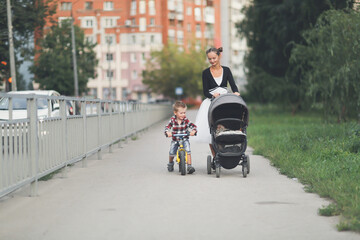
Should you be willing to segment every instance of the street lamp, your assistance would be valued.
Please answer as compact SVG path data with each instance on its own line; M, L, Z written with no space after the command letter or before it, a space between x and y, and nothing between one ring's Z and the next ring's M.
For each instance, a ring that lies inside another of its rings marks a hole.
M77 1L73 3L71 7L71 31L72 49L73 69L74 75L74 89L75 97L78 97L79 95L78 82L77 63L76 53L75 36L74 23L73 10L73 6Z
M8 29L9 46L10 62L10 67L12 83L12 91L17 91L16 80L15 61L14 51L13 36L12 28L13 28L12 24L12 20L11 9L10 0L7 0L7 11Z
M109 85L109 99L112 100L112 89L111 80L112 80L111 63L109 57L110 59L110 50L111 38L109 37L107 37L107 42L106 40L108 47L108 54L107 58L108 64L108 69Z

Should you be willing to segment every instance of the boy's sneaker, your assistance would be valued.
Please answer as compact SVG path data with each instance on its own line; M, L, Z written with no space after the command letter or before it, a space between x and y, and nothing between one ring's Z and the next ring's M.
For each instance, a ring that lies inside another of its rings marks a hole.
M175 171L174 170L174 162L170 162L172 163L168 163L167 166L169 172Z
M191 174L195 172L195 168L191 166L188 166L187 168L188 174Z

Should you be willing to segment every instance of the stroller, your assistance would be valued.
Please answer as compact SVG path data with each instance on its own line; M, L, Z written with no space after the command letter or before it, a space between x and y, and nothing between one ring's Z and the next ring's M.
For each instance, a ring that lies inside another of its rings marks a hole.
M207 170L208 174L211 174L212 170L215 170L217 179L220 177L220 171L221 167L228 169L232 169L241 164L243 177L246 177L250 172L250 160L248 155L245 155L245 151L247 147L246 129L248 125L248 109L244 100L240 97L233 94L224 94L212 100L212 102L209 107L208 116L212 145L215 152L215 156L212 160L210 154L207 158Z

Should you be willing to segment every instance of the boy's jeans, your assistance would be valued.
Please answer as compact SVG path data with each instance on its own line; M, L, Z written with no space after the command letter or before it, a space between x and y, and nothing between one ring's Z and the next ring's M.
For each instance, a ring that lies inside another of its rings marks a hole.
M171 141L170 147L169 156L174 157L172 156L176 156L177 148L178 150L179 145L177 141ZM190 145L190 144L189 140L184 140L183 142L183 146L185 150L188 153L186 154L191 154Z

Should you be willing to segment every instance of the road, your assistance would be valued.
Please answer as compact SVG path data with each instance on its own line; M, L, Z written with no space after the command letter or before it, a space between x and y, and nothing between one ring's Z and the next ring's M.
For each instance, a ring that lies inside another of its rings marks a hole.
M18 191L0 201L0 240L64 240L161 239L226 239L307 240L345 240L360 239L360 235L352 232L337 232L338 217L322 217L317 214L317 209L330 203L314 194L306 193L300 183L281 174L262 156L253 155L250 147L247 151L251 159L251 171L247 178L243 178L240 167L230 170L222 170L220 179L206 173L206 157L210 152L206 144L191 142L192 156L196 172L192 175L181 176L177 170L169 174L166 167L170 140L165 138L163 134L164 121L152 127L133 140L130 140L120 148L114 147L113 152L103 154L102 160L97 160L95 155L89 159L86 168L80 163L68 168L65 178L60 172L52 180L39 182L39 197L28 197L28 188ZM188 118L195 120L196 111L188 111Z

